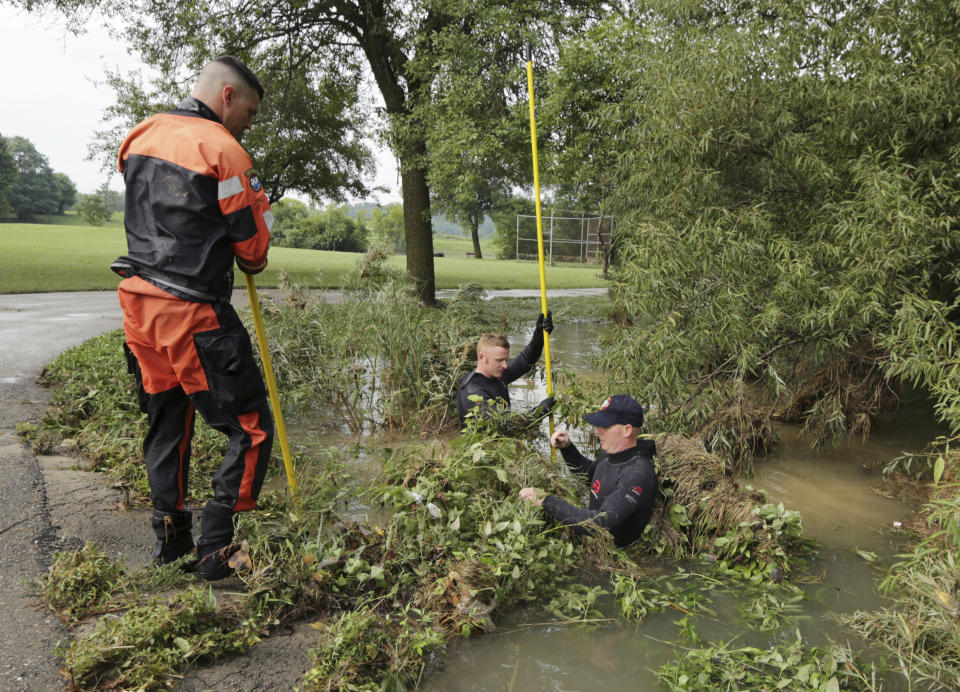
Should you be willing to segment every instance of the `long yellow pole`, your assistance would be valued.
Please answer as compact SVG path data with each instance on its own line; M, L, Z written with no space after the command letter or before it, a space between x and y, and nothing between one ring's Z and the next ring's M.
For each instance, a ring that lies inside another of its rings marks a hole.
M286 473L287 480L294 502L298 502L298 486L295 474L294 465L288 442L286 429L278 395L278 391L271 359L267 343L258 295L252 275L244 273L250 306L253 317L257 339L269 395L273 412L277 434L279 440Z
M546 288L543 237L538 160L537 140L535 114L532 50L529 42L526 46L526 66L529 103L531 141L532 151L535 198L535 208L538 250L539 278L541 297L541 311L545 316L548 311ZM545 373L548 397L553 395L549 338L549 332L543 331L544 345ZM549 415L549 430L551 438L554 432L554 417L552 411ZM551 458L555 457L555 448L551 446Z

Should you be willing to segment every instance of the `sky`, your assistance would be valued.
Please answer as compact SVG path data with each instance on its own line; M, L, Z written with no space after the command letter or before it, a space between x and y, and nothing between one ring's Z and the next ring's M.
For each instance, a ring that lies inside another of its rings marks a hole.
M66 28L65 23L54 14L32 14L0 4L0 62L3 66L3 95L0 99L0 136L21 136L31 141L39 152L45 155L54 171L66 174L74 183L80 193L91 193L107 181L113 190L123 190L123 181L118 173L103 170L100 162L87 160L88 149L95 131L100 128L103 111L114 102L113 91L103 84L106 68L127 71L142 66L137 57L126 54L123 42L115 40L107 30L91 22L85 35L74 36ZM399 201L396 167L393 157L385 152L378 152L378 175L368 183L387 187L392 193L380 196L380 202Z

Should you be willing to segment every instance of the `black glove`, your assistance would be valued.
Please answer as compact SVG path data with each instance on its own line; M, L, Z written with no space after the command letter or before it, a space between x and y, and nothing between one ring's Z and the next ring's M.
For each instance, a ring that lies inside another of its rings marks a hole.
M554 406L555 404L555 397L550 396L540 402L536 407L544 414L549 414Z
M543 330L549 334L553 332L554 326L552 320L552 311L547 311L545 318L542 312L539 314L537 319L536 326L537 331Z

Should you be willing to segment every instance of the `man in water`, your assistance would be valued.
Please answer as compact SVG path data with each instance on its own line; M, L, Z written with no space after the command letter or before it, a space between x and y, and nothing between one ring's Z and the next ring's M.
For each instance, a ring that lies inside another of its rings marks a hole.
M564 460L572 471L590 482L590 498L588 508L579 508L559 498L532 487L522 488L519 493L522 499L542 507L556 520L582 534L589 534L591 525L609 530L618 548L630 547L640 538L650 518L660 488L652 463L656 444L651 440L638 440L638 432L643 423L643 408L631 396L620 394L608 398L597 411L583 416L586 421L595 426L603 453L594 461L582 456L565 430L557 430L551 438L551 444L560 449Z
M552 314L548 312L545 317L542 313L538 316L534 333L528 344L516 358L509 359L510 342L501 334L486 333L480 337L477 346L477 368L461 378L457 401L457 409L461 431L465 426L465 420L469 412L476 407L475 416L478 412L484 418L489 416L492 408L506 410L510 408L510 396L507 385L530 371L542 353L544 345L543 333L553 332ZM553 397L541 401L534 410L540 415L548 414L554 403Z

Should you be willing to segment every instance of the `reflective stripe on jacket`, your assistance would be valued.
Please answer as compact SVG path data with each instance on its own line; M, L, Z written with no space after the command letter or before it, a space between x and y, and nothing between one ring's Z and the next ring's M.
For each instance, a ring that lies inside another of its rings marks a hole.
M205 104L191 97L184 100L176 110L152 116L136 126L125 138L119 153L119 166L126 183L125 222L128 252L111 266L121 277L137 275L180 298L193 301L208 301L229 296L235 257L243 269L253 274L265 267L273 216L260 180L246 151Z

